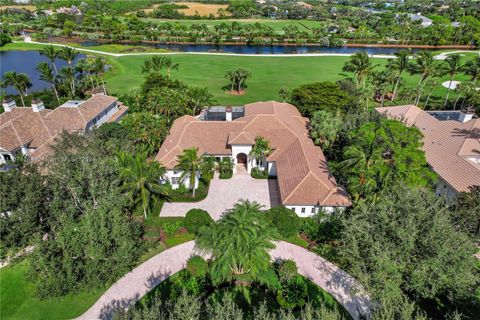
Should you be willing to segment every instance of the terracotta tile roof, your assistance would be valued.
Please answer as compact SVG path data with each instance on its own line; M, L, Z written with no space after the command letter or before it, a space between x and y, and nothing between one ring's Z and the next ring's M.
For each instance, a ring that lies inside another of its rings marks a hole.
M275 161L281 198L284 205L310 205L337 206L349 206L350 202L345 191L337 186L334 178L329 172L327 162L321 149L314 145L308 134L308 119L302 117L296 108L290 104L271 101L254 103L245 105L245 116L230 122L226 121L202 121L190 116L185 116L176 120L155 159L172 170L177 162L177 157L186 148L194 146L199 148L201 154L231 155L230 143L253 144L255 137L260 136L268 140L273 151L267 161Z
M0 115L0 148L4 149L8 151L13 151L23 146L34 149L30 154L44 152L50 148L41 148L48 142L50 142L64 130L72 132L77 131L83 131L87 129L87 124L117 100L115 97L98 95L91 98L83 102L77 106L60 106L53 110L46 109L39 112L33 112L30 107L15 107L9 112L5 112ZM117 113L121 111L125 112L127 108L124 106L111 117L121 116Z
M440 120L413 105L406 106L401 106L377 108L378 112L387 114L388 117L398 119L409 125L414 125L422 132L424 136L423 140L424 144L423 149L425 152L427 161L433 170L449 185L458 192L467 191L470 186L476 185L480 185L480 164L468 158L480 158L480 119L473 119L464 123L454 120Z
M114 114L112 116L107 122L117 122L122 118L124 117L128 110L128 107L122 104L119 104L118 107L118 111Z

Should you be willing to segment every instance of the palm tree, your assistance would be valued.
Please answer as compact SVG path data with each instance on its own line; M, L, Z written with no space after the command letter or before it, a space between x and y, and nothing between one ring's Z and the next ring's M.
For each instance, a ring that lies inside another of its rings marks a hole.
M195 116L201 107L206 106L210 106L215 103L215 101L212 94L208 91L208 88L202 88L194 87L189 90L190 94L189 95L192 105L192 115Z
M358 52L351 56L350 60L345 63L342 70L345 71L354 73L357 79L356 83L358 87L364 87L365 85L366 79L371 72L375 67L372 63L367 53L363 52Z
M67 86L68 84L68 88L70 91L72 99L74 96L75 98L75 92L74 77L75 77L74 73L72 69L67 67L62 67L59 72L59 76L63 81Z
M260 210L261 206L257 203L246 200L242 200L231 209L224 213L220 220L207 228L201 228L196 243L196 247L202 252L208 253L213 255L212 270L211 274L215 283L220 283L234 280L237 285L245 286L259 278L260 274L266 271L270 266L270 259L268 250L273 248L272 239L272 232L266 220L263 218Z
M104 93L105 95L106 93L106 91L105 84L103 76L106 68L106 61L104 58L100 57L96 57L93 64L93 69L95 73L97 78L101 78L99 79L101 80Z
M414 104L418 105L419 102L422 95L425 84L425 82L429 77L433 75L438 74L440 68L438 63L434 59L432 52L428 50L422 50L417 54L415 63L411 63L409 66L409 70L411 74L419 74L420 78L417 84L418 88L418 94L415 100Z
M179 64L172 61L171 57L163 57L163 65L167 70L167 78L170 79L172 69L173 70L179 70Z
M287 88L286 87L282 87L279 91L279 95L282 99L284 103L285 102L289 96L289 92Z
M460 55L454 54L455 55L450 55L445 59L445 63L442 68L445 74L448 74L450 77L449 85L447 89L447 94L444 103L444 107L445 109L447 103L451 88L453 79L457 73L461 72L463 68L461 64L461 59Z
M180 178L182 182L187 178L189 178L189 184L192 191L192 197L195 197L195 189L197 173L201 170L202 166L202 157L198 155L198 148L193 147L185 149L182 154L178 156L178 163L175 169L182 171Z
M315 144L321 146L322 150L327 151L332 147L335 142L337 138L338 133L342 126L342 120L339 109L336 114L328 111L321 110L313 113L310 123L310 135L313 140Z
M45 62L42 62L38 64L37 69L41 74L39 79L50 83L51 84L55 94L58 103L60 104L60 102L58 92L56 86L56 77L54 73L53 69L51 65Z
M168 193L164 186L159 184L159 180L165 173L165 168L161 166L158 162L146 163L146 153L137 153L134 156L126 152L121 152L117 157L117 164L119 167L119 177L122 190L128 192L131 198L134 203L141 203L145 219L147 219L147 213L151 205L153 197L156 196L164 199L168 197Z
M18 73L14 71L9 71L4 73L4 80L2 83L2 87L11 86L13 86L19 93L20 97L23 107L25 107L24 96L27 96L27 89L31 87L33 85L32 84L28 75L23 73Z
M396 75L396 80L394 85L393 94L393 99L395 99L402 77L403 72L407 70L409 66L409 51L407 50L402 50L400 51L395 53L396 59L389 59L388 61L387 68L391 69L391 70L395 71Z
M465 73L471 77L472 82L476 85L480 79L480 56L476 56L473 60L470 60L465 63L464 68Z
M438 75L433 75L433 76L426 80L426 82L425 86L429 88L428 94L424 105L422 109L426 109L432 93L435 88L440 84L441 80L440 74L436 74Z
M59 52L59 57L67 62L69 66L71 76L67 77L69 78L71 83L70 84L73 97L75 96L75 78L72 66L72 64L75 59L79 53L78 51L73 48L69 47L63 47Z
M257 164L267 157L271 152L272 151L269 145L269 141L264 138L258 135L255 139L255 143L252 148L250 152L250 156L254 157L256 160Z
M233 92L236 81L236 75L235 70L230 70L225 74L225 78L229 79L230 83L230 92Z
M55 71L55 74L58 74L58 71L55 63L55 59L58 57L59 53L55 48L54 46L44 46L40 52L41 55L43 55L48 58L51 64L52 64Z

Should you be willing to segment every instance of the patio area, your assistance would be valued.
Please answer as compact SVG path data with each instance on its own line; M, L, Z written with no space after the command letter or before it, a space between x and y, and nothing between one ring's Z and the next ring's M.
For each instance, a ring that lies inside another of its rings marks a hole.
M161 217L184 217L189 210L195 208L203 209L210 213L214 220L218 220L226 210L232 208L235 203L242 199L259 202L265 210L280 204L280 200L277 181L276 179L254 179L244 171L235 173L231 179L219 179L217 175L210 183L209 192L207 198L199 202L190 203L182 202L166 202L163 207L160 213Z

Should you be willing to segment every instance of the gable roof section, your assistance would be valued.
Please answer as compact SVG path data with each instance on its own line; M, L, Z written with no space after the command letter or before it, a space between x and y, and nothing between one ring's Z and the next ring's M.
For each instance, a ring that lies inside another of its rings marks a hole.
M424 144L422 148L425 152L427 161L432 169L447 183L457 192L468 191L469 187L475 185L480 185L480 165L468 159L470 157L480 157L480 119L473 119L464 123L454 120L447 120L441 121L424 111L412 105L402 106L376 108L377 112L384 113L390 118L396 119L404 122L408 125L415 125L423 134L423 140Z
M230 144L254 144L255 137L260 136L268 140L273 151L267 161L275 161L281 198L284 205L304 205L349 206L350 202L346 193L342 188L338 187L334 178L329 171L327 162L321 149L314 145L308 134L308 119L302 117L296 108L289 104L271 101L248 104L244 106L245 116L232 121L202 121L190 116L185 116L176 120L156 157L157 160L169 169L173 169L177 162L177 157L185 149L193 146L199 148L200 154L231 155Z

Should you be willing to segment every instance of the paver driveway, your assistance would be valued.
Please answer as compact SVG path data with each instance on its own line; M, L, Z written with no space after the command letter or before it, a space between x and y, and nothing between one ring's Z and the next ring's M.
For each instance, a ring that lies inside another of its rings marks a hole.
M199 208L208 211L214 220L218 220L225 211L230 208L241 199L255 201L264 206L264 210L279 204L279 194L277 180L273 179L253 179L250 175L245 172L240 172L233 175L232 179L220 179L216 176L210 183L209 192L207 198L199 202L189 203L172 202L164 204L160 214L163 217L183 217L190 209Z

